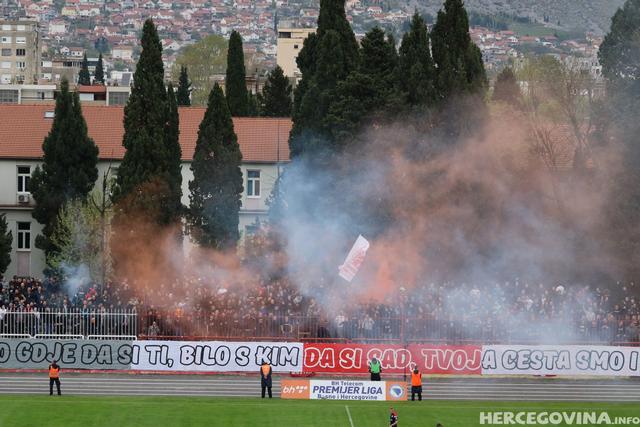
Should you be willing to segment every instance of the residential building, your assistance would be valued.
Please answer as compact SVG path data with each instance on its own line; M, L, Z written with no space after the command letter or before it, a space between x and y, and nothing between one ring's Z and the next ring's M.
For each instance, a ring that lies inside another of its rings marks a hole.
M6 85L0 85L0 104L53 104L55 99L56 85L45 85L41 84L35 85L17 85L10 84Z
M296 61L299 51L302 49L304 41L308 35L315 32L315 28L283 28L278 30L276 57L277 63L283 70L285 75L290 78L300 79L301 74L297 66Z
M10 265L6 273L8 277L15 275L40 277L45 266L43 252L35 247L35 238L43 229L32 217L34 202L29 191L30 177L36 167L42 163L42 142L49 131L54 117L54 106L0 105L0 183L0 214L5 213L14 238ZM289 160L288 136L291 128L291 120L278 118L234 118L234 127L243 156L242 170L244 182L239 226L242 236L251 233L257 222L266 220L268 208L266 202L283 167ZM122 145L124 108L120 106L83 105L83 111L89 134L99 148L99 178L110 166L115 172L125 153ZM206 109L199 107L180 108L180 143L182 148L183 204L189 205L189 182L193 177L190 167L194 152L199 125ZM15 126L19 122L23 126Z
M27 20L0 20L0 84L20 84L22 83L33 84L37 83L40 76L40 34L37 21Z

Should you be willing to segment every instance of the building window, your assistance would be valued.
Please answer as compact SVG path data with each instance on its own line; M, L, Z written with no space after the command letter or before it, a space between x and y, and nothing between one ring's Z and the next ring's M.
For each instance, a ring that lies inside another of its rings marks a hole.
M18 180L17 187L17 191L20 193L26 193L30 191L29 182L30 184L30 179L31 175L30 166L17 166L17 176Z
M12 77L11 75L7 74L2 74L0 77L0 83L7 84L11 83Z
M9 24L2 24L2 31L10 31L12 30L12 26Z
M31 249L31 222L17 222L17 250L25 250L27 251Z
M0 68L5 69L10 69L12 64L13 63L6 61L4 61L0 63Z
M26 67L26 62L20 61L19 60L16 64L16 67L19 69L24 70Z
M260 170L247 170L247 197L260 197Z
M126 105L127 102L130 94L127 92L112 92L110 93L109 94L109 105Z
M26 56L26 49L16 49L16 56Z
M1 55L4 56L12 56L12 50L8 48L3 48L1 51Z
M246 225L245 228L245 235L246 237L256 235L260 230L260 226L259 221L255 223L250 225Z
M294 49L298 49L299 47L299 45L295 44L294 47Z
M8 36L2 36L1 41L3 43L11 43L12 41L12 37Z
M17 25L17 31L26 31L26 26L24 25Z
M16 37L16 43L19 44L26 44L26 37Z
M4 90L0 89L0 104L9 103L18 103L18 101L19 95L18 90Z

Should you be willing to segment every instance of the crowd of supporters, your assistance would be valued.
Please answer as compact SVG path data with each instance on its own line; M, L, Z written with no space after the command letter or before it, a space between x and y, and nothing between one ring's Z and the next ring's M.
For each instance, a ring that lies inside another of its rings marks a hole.
M386 295L377 300L345 297L341 292L331 294L327 289L302 292L285 279L266 282L256 276L230 286L221 281L215 284L195 277L163 283L141 283L136 280L75 287L55 279L16 278L0 281L0 334L15 332L54 334L138 335L144 337L170 336L209 337L270 337L363 340L406 340L452 342L582 342L638 342L640 327L640 290L632 283L604 287L534 284L519 280L481 285L448 283L420 285L409 289L400 288L390 297Z

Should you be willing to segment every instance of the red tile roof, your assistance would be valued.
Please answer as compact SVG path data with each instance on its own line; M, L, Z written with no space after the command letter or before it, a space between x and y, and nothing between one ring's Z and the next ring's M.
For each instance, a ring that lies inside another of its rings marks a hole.
M42 143L50 129L53 119L45 117L45 112L53 112L54 105L0 105L0 158L38 159L42 157ZM233 118L234 126L243 156L243 162L276 162L289 160L288 138L292 123L289 118ZM100 159L121 160L125 151L122 145L123 129L123 106L99 106L83 105L82 109L88 128L89 134L100 149ZM204 115L205 109L201 107L180 107L180 139L183 160L191 160L193 156L199 125Z

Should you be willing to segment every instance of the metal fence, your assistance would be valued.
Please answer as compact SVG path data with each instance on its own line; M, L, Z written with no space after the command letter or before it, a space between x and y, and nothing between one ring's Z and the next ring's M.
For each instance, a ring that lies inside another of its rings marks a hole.
M474 343L584 343L603 344L617 342L638 342L640 329L637 316L620 316L608 321L559 324L555 322L533 321L523 324L467 321L463 319L447 320L408 317L404 318L385 317L375 318L367 316L337 318L330 321L322 317L293 315L273 313L266 315L248 316L233 312L187 312L179 309L169 311L149 310L139 314L136 310L87 311L79 310L48 312L28 311L8 312L0 311L0 337L46 338L127 339L151 339L161 337L165 339L233 339L250 340L265 339L318 341L385 342L405 343L416 342L433 342L453 344Z
M136 339L138 334L138 316L136 310L89 311L85 310L69 310L65 311L0 311L0 337L7 338L41 338L64 339Z

